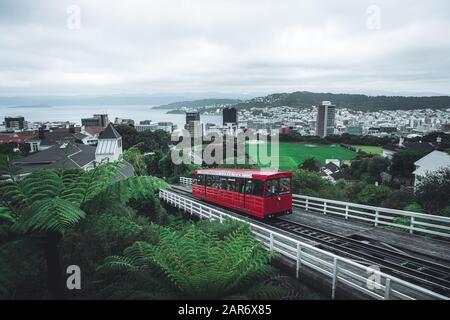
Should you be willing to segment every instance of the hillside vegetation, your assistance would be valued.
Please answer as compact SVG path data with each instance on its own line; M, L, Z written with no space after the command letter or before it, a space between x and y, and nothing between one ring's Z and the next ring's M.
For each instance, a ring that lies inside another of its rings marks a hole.
M387 109L398 110L404 110L428 108L435 109L450 108L450 96L415 97L395 96L370 96L359 94L344 94L322 93L315 93L303 91L300 92L272 94L264 97L259 97L242 102L235 106L240 109L247 109L253 107L280 106L301 107L308 107L318 104L323 101L331 101L339 108L347 108L364 111L371 111Z

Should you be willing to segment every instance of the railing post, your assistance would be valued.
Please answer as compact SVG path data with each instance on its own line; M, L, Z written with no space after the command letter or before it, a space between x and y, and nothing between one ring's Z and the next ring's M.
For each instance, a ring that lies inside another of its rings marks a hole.
M309 200L310 199L306 198L305 205L305 211L308 211L309 207Z
M379 215L379 211L377 209L375 212L375 226L378 226Z
M332 299L336 298L335 297L335 293L337 284L338 268L337 263L338 262L336 257L334 257L333 262L333 270L332 287Z
M297 242L297 253L296 270L296 277L298 280L299 276L299 272L301 265L301 247L299 242Z
M391 280L390 278L386 278L385 289L384 298L385 300L389 300L390 296L391 286Z
M273 234L274 233L270 232L270 251L273 251Z
M323 214L326 215L327 213L327 203L328 202L324 201L323 208Z
M348 219L349 210L349 206L350 205L346 204L345 209L345 219Z
M415 218L413 215L411 218L410 227L410 231L409 229L410 234L413 234L414 232L414 228Z

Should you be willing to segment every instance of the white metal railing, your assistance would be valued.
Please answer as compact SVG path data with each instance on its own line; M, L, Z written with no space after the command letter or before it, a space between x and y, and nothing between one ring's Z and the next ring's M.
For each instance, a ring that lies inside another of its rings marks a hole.
M297 279L301 268L308 267L330 278L332 283L331 298L335 297L336 288L340 284L344 284L370 297L377 299L405 299L409 300L420 299L439 299L450 300L450 298L379 271L372 266L366 266L346 258L341 257L296 239L272 229L240 217L234 216L172 191L161 189L158 196L166 202L185 211L200 217L223 222L228 219L244 222L248 224L251 231L266 249L278 253L295 263Z
M180 177L180 182L181 184L189 186L192 185L192 178L182 177Z
M425 234L430 234L450 238L450 217L446 217L400 210L385 208L327 199L307 196L297 194L293 194L293 205L301 208L309 212L342 217L345 219L352 219L371 223L377 226L388 226L397 228L408 231L411 233L418 232ZM186 185L192 185L192 178L180 177L180 183Z
M293 194L293 205L301 208L309 212L313 212L338 216L348 219L358 220L372 223L376 226L387 226L394 227L409 231L411 233L417 232L435 235L447 238L450 238L450 218L446 217L387 208L364 205L353 203Z

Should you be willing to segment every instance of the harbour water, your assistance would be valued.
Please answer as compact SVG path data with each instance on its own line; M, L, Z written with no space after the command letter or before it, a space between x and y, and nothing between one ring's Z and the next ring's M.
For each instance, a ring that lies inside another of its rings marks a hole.
M115 117L130 119L134 120L136 124L143 120L151 120L154 122L168 121L178 125L179 128L183 126L185 122L185 114L167 114L167 110L155 109L151 106L145 105L80 105L48 106L24 107L20 107L4 105L0 105L0 122L7 116L24 116L26 121L32 122L45 121L70 121L81 125L81 118L85 118L92 117L93 114L106 113L108 114L110 121L114 121ZM201 121L204 123L210 123L221 124L222 116L208 115L201 115Z

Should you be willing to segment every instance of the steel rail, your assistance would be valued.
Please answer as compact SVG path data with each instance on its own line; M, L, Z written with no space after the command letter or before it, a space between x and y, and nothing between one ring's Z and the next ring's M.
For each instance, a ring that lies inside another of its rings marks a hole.
M359 241L330 232L280 218L274 220L270 222L250 217L250 219L267 224L316 243L331 251L358 261L363 261L373 264L377 264L385 270L392 274L396 274L402 278L408 279L418 284L423 285L444 294L450 294L450 267L430 261L404 254L382 247L371 244L366 244ZM198 200L187 190L173 185L172 188L185 194L192 199ZM208 203L210 207L228 211L234 214L239 213L223 207ZM315 234L302 233L295 230L301 228L306 231L313 231ZM291 225L289 227L283 226L282 223ZM411 268L416 264L417 268Z
M371 244L361 243L360 241L346 237L333 233L284 219L278 219L267 224L269 224L296 235L302 238L308 239L317 243L327 249L354 259L359 259L373 264L376 263L385 270L389 270L389 272L418 284L425 285L431 289L446 294L450 294L450 267L430 261L404 254Z
M166 190L162 189L158 192L160 198L169 204L199 217L223 222L228 219L244 222L248 224L252 233L261 241L265 248L279 253L286 258L296 263L296 273L298 278L300 269L305 266L324 275L332 280L332 298L334 298L337 285L341 283L375 299L439 299L450 300L449 296L443 295L399 278L371 268L362 264L307 243L302 240L294 238L292 234L283 234L286 232L253 220L249 220L242 216L238 216L226 212L222 209L216 209L202 202L180 194L175 190ZM367 277L367 272L378 276L379 280L375 282Z

